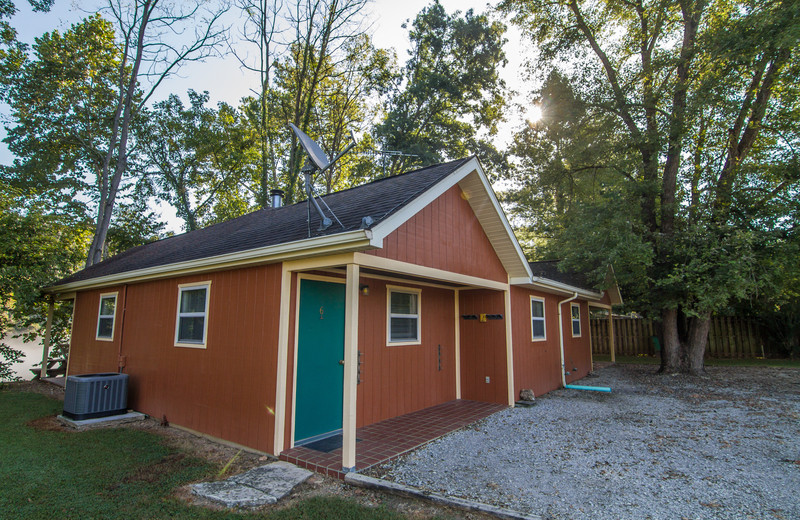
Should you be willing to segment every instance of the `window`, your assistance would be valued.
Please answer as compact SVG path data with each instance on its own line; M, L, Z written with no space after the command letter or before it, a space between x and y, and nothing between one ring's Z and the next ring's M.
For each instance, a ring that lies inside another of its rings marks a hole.
M546 340L544 301L543 299L531 297L531 313L532 335L532 341Z
M100 300L97 325L96 339L106 341L113 341L116 303L117 293L100 294Z
M580 337L581 335L580 309L580 304L571 304L571 310L572 332L572 337Z
M199 348L204 348L206 343L208 306L210 293L210 281L201 284L181 285L179 290L175 345Z
M421 291L412 289L397 289L388 287L388 343L395 345L419 344L421 340L420 327L420 295Z

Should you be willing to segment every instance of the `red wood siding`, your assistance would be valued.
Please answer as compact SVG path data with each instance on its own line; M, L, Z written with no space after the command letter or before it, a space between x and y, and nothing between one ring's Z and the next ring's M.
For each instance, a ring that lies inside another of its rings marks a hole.
M532 389L537 396L561 387L561 368L558 321L558 302L566 297L543 293L513 286L511 290L512 310L512 333L514 349L514 370L515 398L519 398L520 389ZM590 348L588 333L588 304L579 300L581 311L582 337L572 339L571 332L570 303L565 303L562 307L562 315L564 336L566 369L571 372L566 378L569 383L586 376L591 369ZM530 296L545 299L546 341L532 341L530 306Z
M508 280L505 270L468 202L461 195L459 186L454 186L419 212L384 239L383 248L366 252L377 256L458 273L504 282Z
M502 314L505 319L485 321L459 319L461 350L461 376L462 398L466 399L504 404L508 403L507 357L506 348L506 322L504 293L499 291L483 290L462 290L460 294L459 315ZM487 376L491 379L489 383L484 380Z
M455 347L454 318L455 310L454 291L430 287L420 287L421 345L387 346L387 285L416 287L412 285L369 278L362 278L360 283L369 285L369 296L361 295L359 303L359 349L362 353L361 383L358 387L357 404L357 427L362 426L452 400L456 398L455 379ZM441 345L441 371L438 365L438 349Z
M129 407L158 418L166 417L168 422L271 453L273 444L275 382L281 264L264 266L128 285L122 351L127 361L125 372L130 374ZM207 281L211 281L206 349L174 347L178 284ZM93 358L82 342L84 324L93 322L82 317L97 305L97 296L80 293L76 305L76 336L73 353L76 364L82 370L93 370L87 360Z
M78 293L75 300L73 326L69 359L69 375L106 372L118 372L119 347L125 287L112 287ZM113 341L96 341L100 294L118 292L117 299Z
M589 325L589 313L587 300L577 300L568 304L564 304L562 310L562 317L564 321L565 369L571 373L565 377L568 384L585 377L592 370L591 361L591 349ZM571 303L577 303L580 305L581 336L573 338L571 321L570 308Z
M359 295L359 349L362 353L361 382L357 389L357 428L390 418L456 399L455 374L454 291L362 277L359 284L369 286L369 295ZM421 345L387 346L387 285L421 289ZM291 436L295 344L297 277L294 273L292 286L286 409L287 413L284 448L289 449ZM438 345L442 350L442 371L438 364ZM331 277L330 273L312 273Z

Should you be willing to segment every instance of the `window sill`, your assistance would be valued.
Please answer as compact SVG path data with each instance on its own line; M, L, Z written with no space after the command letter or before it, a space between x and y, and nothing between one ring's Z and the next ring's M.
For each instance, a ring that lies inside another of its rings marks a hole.
M177 342L173 345L176 347L186 348L199 349L206 349L206 344L204 343L183 343Z
M388 347L403 346L409 346L422 345L421 341L405 341L401 342L388 342L386 346Z

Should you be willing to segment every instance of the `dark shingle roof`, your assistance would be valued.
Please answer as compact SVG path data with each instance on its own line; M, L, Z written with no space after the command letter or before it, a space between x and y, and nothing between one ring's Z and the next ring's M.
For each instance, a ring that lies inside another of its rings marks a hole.
M360 229L363 216L372 216L373 227L393 214L471 159L465 158L382 179L360 186L321 197L344 225L344 229L336 221L325 231L318 231L320 217L312 207L308 221L308 205L305 201L278 208L265 208L235 219L133 248L58 281L55 286L105 276L282 244L307 239L312 238L337 234Z
M543 278L568 285L580 289L596 292L598 291L590 284L584 274L571 271L561 271L558 267L560 260L552 260L548 261L528 262L533 276Z

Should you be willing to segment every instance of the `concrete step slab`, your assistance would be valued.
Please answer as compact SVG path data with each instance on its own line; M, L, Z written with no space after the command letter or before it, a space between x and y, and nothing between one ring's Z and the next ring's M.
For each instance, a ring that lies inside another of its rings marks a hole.
M192 491L197 495L229 508L251 508L269 504L273 504L277 502L276 498L256 489L245 486L229 480L211 482L196 484L192 486Z
M230 480L238 483L261 491L274 497L279 500L289 494L294 487L301 483L306 481L312 474L312 472L284 461L280 461L255 468L244 473L230 478Z
M222 481L203 483L192 485L192 492L197 495L230 508L251 508L275 503L290 493L294 487L308 479L312 472L293 465L287 462L279 461L252 469L242 474L234 476Z

